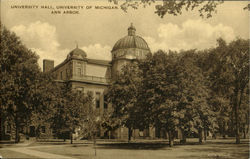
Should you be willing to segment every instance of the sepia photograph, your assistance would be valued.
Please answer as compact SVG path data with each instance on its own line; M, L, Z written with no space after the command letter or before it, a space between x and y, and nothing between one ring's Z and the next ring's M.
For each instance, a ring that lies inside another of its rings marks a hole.
M67 0L0 0L0 99L0 159L136 159L249 159L249 80L250 24L249 17L250 5L249 1L210 0Z

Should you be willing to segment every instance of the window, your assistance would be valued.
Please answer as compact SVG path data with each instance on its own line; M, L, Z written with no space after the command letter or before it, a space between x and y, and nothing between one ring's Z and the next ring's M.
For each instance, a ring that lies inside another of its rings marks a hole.
M11 133L11 127L9 123L6 127L6 133Z
M140 128L139 129L139 136L142 137L144 136L144 131L143 133L144 129Z
M142 57L142 51L141 50L139 54L141 54L138 56Z
M66 69L66 78L70 77L69 76L68 69Z
M104 109L107 109L108 107L107 97L108 96L104 95Z
M60 79L64 78L63 77L63 71L61 71L60 74Z
M21 126L20 129L20 133L24 133L24 126Z
M96 96L95 101L96 99L95 103L96 101L96 108L100 108L100 92L96 92Z
M81 68L77 68L77 75L82 75L82 71Z
M46 132L46 127L45 126L41 126L41 132L44 133Z
M138 51L137 53L136 51L136 57L138 58L140 56Z

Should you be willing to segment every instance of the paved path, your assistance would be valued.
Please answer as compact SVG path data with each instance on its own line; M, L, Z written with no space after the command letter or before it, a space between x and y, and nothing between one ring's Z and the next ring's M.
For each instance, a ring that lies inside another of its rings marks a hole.
M15 148L3 148L5 149L13 151L20 153L21 153L33 156L38 158L53 159L51 158L56 159L76 159L74 158L65 156L53 154L44 152L42 152L30 149L29 147L17 147Z

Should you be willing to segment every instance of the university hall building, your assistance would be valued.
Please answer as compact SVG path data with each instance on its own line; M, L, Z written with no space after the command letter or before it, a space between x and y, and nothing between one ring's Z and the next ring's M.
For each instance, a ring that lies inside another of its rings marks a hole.
M128 35L122 38L115 43L111 51L112 56L112 60L110 61L91 59L87 58L87 53L76 46L76 48L69 52L65 60L58 65L54 67L54 60L43 59L43 72L52 72L56 77L56 81L61 82L65 82L69 83L73 90L80 91L84 93L91 93L94 98L94 104L95 110L102 114L109 109L112 108L112 105L107 103L105 97L108 87L115 78L117 74L121 71L123 66L134 61L138 59L142 59L146 58L146 55L150 53L150 49L148 45L144 39L136 34L136 29L132 24L128 29ZM144 130L134 129L132 133L132 138L148 138L146 139L155 138L159 138L166 137L166 132L158 128L150 127ZM101 125L97 134L97 136L100 138L128 139L128 128L122 126L114 131L107 131L101 128ZM14 136L13 132L8 124L3 124L1 121L1 131L4 134L1 134L1 138L8 139L12 139ZM54 131L50 129L48 123L44 123L41 127L41 132L40 136L47 137L52 137ZM36 137L36 127L32 124L25 128L25 132L31 137ZM81 137L75 134L75 139ZM19 132L24 132L23 130Z
M90 92L93 94L95 101L94 105L96 110L102 113L107 109L113 106L106 103L105 95L107 88L111 81L122 68L126 64L136 59L141 59L146 58L146 56L150 51L148 45L144 39L136 34L136 29L132 24L128 29L128 35L122 38L115 43L111 51L112 56L112 60L110 61L91 59L87 58L87 53L77 47L70 52L69 53L64 61L55 67L54 66L54 61L50 60L43 60L43 72L50 71L56 74L57 80L63 82L69 82L73 89L86 93ZM128 134L128 130L126 127L122 127L111 133L113 137L119 139L127 139ZM135 137L154 137L155 132L151 130L134 130L132 136ZM100 137L105 137L106 133L100 129Z
M128 35L122 38L115 43L111 51L112 56L112 60L110 61L91 59L87 58L87 53L76 46L76 48L69 52L65 60L58 65L54 67L54 60L43 59L43 72L47 72L50 71L56 75L56 81L61 82L65 82L69 83L73 90L80 91L84 93L91 93L94 98L94 104L95 110L102 114L109 109L112 108L112 105L107 103L105 97L108 87L115 78L117 74L121 71L123 66L134 61L138 59L145 59L147 54L151 53L150 49L148 45L144 39L136 34L136 29L132 24L128 29ZM147 129L140 130L135 128L132 133L132 138L137 139L143 139L166 138L167 136L166 131L163 129L149 126ZM100 138L128 139L128 128L123 126L113 131L106 131L100 127L99 131L97 135ZM45 123L42 127L41 136L49 137L53 134L53 130L49 129L49 125ZM36 137L36 129L34 125L30 125L26 131L30 137ZM6 127L4 132L4 136L12 138L10 128ZM75 139L81 137L75 134ZM178 135L175 136L178 138Z

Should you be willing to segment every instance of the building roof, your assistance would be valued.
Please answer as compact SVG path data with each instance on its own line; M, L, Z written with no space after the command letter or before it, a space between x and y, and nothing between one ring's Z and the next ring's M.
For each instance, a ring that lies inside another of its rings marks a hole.
M87 59L87 61L88 63L102 65L111 66L111 61L101 60L91 59Z
M112 50L112 52L120 49L135 48L143 49L146 50L150 50L147 43L146 42L142 37L135 35L135 31L136 31L135 27L131 24L131 25L128 29L128 35L122 38L116 42Z
M67 56L67 59L71 58L82 59L86 58L87 56L86 52L81 49L78 48L78 46L70 52Z

